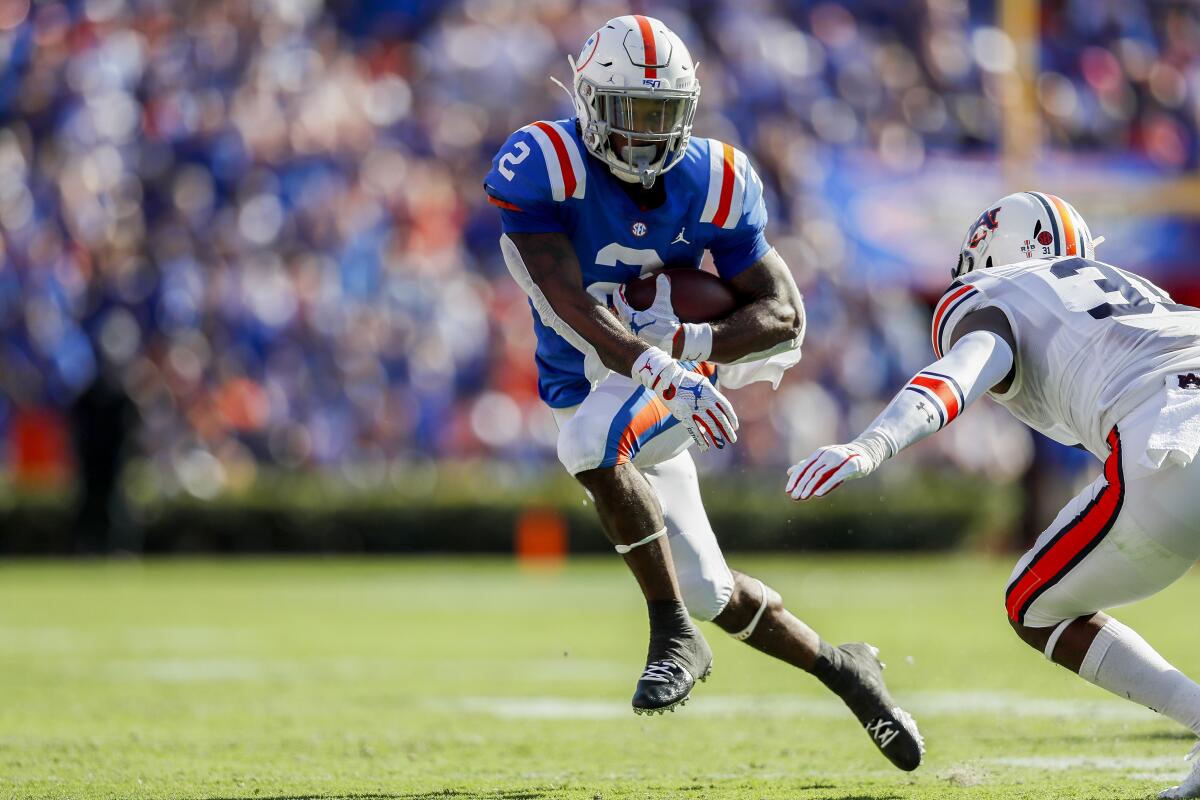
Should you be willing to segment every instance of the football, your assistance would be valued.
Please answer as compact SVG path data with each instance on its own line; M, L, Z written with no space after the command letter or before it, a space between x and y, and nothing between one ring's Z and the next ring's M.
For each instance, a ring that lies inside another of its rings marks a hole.
M671 300L676 314L682 322L710 322L725 318L738 307L737 299L728 285L714 274L690 267L675 267L644 274L625 285L625 298L635 310L644 310L652 304L656 291L656 277L661 271L671 279Z

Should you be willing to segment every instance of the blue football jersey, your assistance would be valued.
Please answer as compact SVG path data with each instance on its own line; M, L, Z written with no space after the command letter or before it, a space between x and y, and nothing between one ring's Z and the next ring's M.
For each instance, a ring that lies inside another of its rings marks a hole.
M563 232L570 238L581 268L583 288L605 303L617 286L659 267L700 266L704 250L709 250L720 276L727 281L757 262L771 249L763 235L767 220L761 181L741 151L715 140L692 137L682 161L657 180L662 181L666 201L654 209L641 209L600 160L589 154L581 141L575 119L534 122L511 135L494 159L484 185L490 201L500 208L504 233ZM552 407L565 408L581 403L589 391L581 352L544 324L534 312L540 397Z

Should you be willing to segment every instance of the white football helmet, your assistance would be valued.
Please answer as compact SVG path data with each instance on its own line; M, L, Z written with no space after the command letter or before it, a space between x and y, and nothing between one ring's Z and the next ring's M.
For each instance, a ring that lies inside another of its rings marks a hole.
M1093 240L1086 222L1073 206L1056 196L1039 192L1020 192L1009 195L990 205L971 225L961 247L957 265L953 271L955 279L976 269L1007 266L1027 259L1074 255L1090 259L1094 257L1094 247L1104 239Z
M627 15L611 19L585 42L577 61L567 56L573 72L573 99L587 150L606 163L612 173L623 181L639 182L647 188L682 159L686 151L700 89L691 57L682 40L657 19L640 15Z

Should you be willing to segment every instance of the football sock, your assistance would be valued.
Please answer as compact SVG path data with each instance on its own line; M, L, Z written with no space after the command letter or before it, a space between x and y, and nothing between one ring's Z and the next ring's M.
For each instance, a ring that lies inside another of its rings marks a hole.
M650 629L650 641L647 660L651 661L672 656L695 677L702 675L707 669L711 654L706 643L695 628L684 604L677 600L663 601L649 601L648 606Z
M1114 619L1110 619L1101 629L1088 650L1078 672L1086 680L1117 695L1141 704L1178 722L1200 735L1200 686L1171 665L1136 632Z
M829 689L840 696L845 688L846 680L846 674L843 665L845 657L841 650L830 645L822 639L819 645L818 655L811 672Z

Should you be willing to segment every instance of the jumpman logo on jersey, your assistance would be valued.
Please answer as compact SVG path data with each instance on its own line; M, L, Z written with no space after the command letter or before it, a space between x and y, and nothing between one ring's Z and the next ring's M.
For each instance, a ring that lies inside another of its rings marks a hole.
M679 243L688 244L692 243L684 238L686 227L683 227L674 239L669 243L672 245Z

